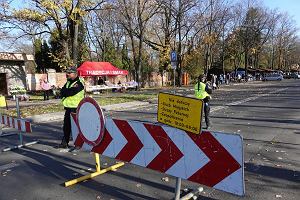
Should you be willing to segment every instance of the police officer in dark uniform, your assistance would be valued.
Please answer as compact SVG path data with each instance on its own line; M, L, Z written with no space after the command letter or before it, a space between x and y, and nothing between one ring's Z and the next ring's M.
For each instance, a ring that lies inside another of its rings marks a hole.
M61 90L61 96L65 111L63 129L64 135L62 139L61 143L58 148L67 148L69 147L69 143L71 131L71 122L70 115L72 112L76 113L76 110L80 102L84 97L84 83L83 79L78 77L77 72L77 68L75 67L71 67L67 69L66 73L67 77L67 81L66 83Z

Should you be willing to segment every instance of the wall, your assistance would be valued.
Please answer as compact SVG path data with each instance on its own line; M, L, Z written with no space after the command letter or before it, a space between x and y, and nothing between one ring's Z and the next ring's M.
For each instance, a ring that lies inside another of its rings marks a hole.
M0 73L5 73L7 78L6 81L7 82L8 94L10 94L10 88L13 87L20 86L25 88L27 87L26 72L25 66L27 65L30 60L31 63L34 59L34 55L27 55L23 53L0 52Z
M66 82L67 81L66 74L64 73L56 73L56 87L58 87L62 88Z
M7 75L7 82L8 92L10 91L10 87L20 86L26 88L26 74L25 70L24 61L6 61L0 60L0 73L6 73Z
M27 82L27 90L32 91L42 90L42 88L40 86L40 81L43 80L47 80L47 74L27 74L27 78L26 76Z
M65 73L59 73L51 72L47 74L27 74L27 90L32 91L37 91L42 90L40 83L41 80L48 80L51 86L55 85L54 86L62 88L63 86L66 82L66 77Z

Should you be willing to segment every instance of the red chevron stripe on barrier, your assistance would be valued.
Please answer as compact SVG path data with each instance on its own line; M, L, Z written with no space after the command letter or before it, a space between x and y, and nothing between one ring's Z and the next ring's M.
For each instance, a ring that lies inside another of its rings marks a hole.
M7 116L7 124L10 128L11 127L10 124L9 116Z
M121 132L125 137L128 142L123 148L120 152L116 157L116 159L122 160L125 161L130 162L140 150L143 146L143 145L127 121L121 120L114 120L115 123Z
M21 130L21 121L19 120L17 120L18 128L18 130Z
M12 118L12 127L15 128L15 120L16 119Z
M149 124L144 124L144 125L161 149L161 152L156 156L154 160L151 161L147 167L148 168L162 172L165 172L179 160L183 155L182 153L172 141L168 136L161 126L157 126Z
M103 140L101 143L102 144L95 147L93 147L92 151L97 153L102 154L110 144L112 141L113 140L111 136L107 130L106 128L105 130Z
M33 132L32 131L31 127L31 123L28 121L24 119L20 119L11 117L10 116L2 115L0 118L1 120L2 118L1 123L9 127L14 128L22 132L29 133Z
M188 180L206 185L212 187L234 172L242 167L229 153L213 136L210 132L202 132L198 138L197 135L189 133L189 135L192 139L199 147L209 158L210 160L205 166L200 169L188 179Z

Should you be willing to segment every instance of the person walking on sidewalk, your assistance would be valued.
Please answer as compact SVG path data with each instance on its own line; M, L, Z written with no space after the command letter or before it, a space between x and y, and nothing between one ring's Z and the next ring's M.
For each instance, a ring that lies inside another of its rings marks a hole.
M70 115L72 112L76 113L76 110L80 102L84 97L84 81L80 78L78 77L77 72L77 68L75 67L71 67L67 69L66 73L67 77L67 81L61 90L61 95L62 101L65 111L63 129L64 136L63 137L60 146L59 144L59 148L67 148L69 147L69 143L71 131L71 122Z
M204 104L204 112L206 127L206 129L210 128L211 125L209 117L210 109L209 101L211 97L210 94L212 94L212 88L209 83L206 83L206 78L204 75L200 75L198 78L197 84L194 86L195 94L196 97L203 100Z
M45 79L43 80L41 80L41 87L44 91L44 101L47 100L49 100L49 95L51 87L49 82Z

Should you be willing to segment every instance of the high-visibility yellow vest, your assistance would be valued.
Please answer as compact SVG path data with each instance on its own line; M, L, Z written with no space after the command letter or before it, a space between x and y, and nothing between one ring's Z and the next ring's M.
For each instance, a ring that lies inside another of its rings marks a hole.
M199 92L198 89L198 83L196 84L194 88L195 92L195 96L200 99L203 99L207 97L211 97L210 96L205 90L206 86L207 85L201 82L200 83Z
M62 99L63 106L67 108L77 108L79 103L80 103L80 102L84 97L84 88L83 90L76 94L72 96L67 97ZM78 81L76 81L73 83L71 85L69 80L66 85L66 88L70 88L74 86ZM80 78L79 77L79 81L84 85L84 81Z

